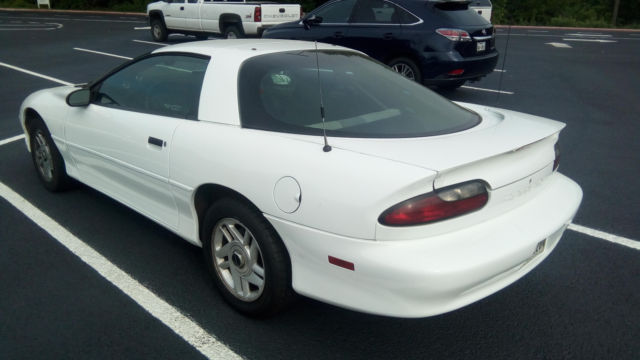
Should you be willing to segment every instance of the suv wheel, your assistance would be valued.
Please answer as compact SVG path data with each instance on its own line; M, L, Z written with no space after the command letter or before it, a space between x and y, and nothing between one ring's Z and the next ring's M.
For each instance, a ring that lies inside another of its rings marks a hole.
M418 67L415 62L408 58L402 57L393 59L387 63L389 67L393 70L397 72L407 78L414 81L421 83L422 80L421 73Z

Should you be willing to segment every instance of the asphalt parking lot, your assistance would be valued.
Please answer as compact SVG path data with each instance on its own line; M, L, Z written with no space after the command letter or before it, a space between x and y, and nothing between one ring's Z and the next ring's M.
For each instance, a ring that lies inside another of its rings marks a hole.
M31 358L162 358L333 359L559 359L637 359L640 353L640 260L640 141L640 100L640 32L551 29L500 28L496 42L502 56L497 71L481 81L442 95L452 99L506 108L564 121L567 125L561 136L561 171L581 184L585 196L574 225L547 260L518 282L489 297L457 311L431 318L407 320L361 314L302 298L290 310L274 318L262 320L248 319L232 311L217 293L203 264L201 251L133 211L84 186L62 194L50 194L39 183L24 144L16 114L22 100L33 91L66 83L85 83L127 60L162 46L151 42L144 16L14 12L0 11L0 278L0 359ZM196 40L190 37L170 36L169 43Z

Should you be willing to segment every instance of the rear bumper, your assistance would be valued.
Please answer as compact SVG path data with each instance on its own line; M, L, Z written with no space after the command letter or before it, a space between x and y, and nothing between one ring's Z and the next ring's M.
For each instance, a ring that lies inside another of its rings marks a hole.
M440 314L462 307L485 297L507 286L523 276L545 259L555 247L564 231L575 215L582 198L582 192L578 184L556 172L545 180L537 196L518 207L488 221L445 234L416 240L376 241L353 239L312 229L267 216L285 243L291 257L293 288L301 294L343 307L365 312L396 317L424 317ZM355 264L353 271L328 263L329 255ZM536 250L542 240L546 241L544 250L536 254Z
M497 63L499 56L498 52L494 50L486 54L479 56L463 58L457 51L437 53L430 53L423 60L421 64L421 69L423 76L423 83L426 85L435 85L464 80L471 80L478 79L488 74L492 73ZM459 69L463 69L464 73L460 75L450 75L447 73Z

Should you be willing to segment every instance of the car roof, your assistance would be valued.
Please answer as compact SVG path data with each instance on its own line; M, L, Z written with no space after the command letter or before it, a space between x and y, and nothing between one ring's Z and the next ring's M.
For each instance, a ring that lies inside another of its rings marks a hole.
M354 50L335 45L305 41L277 39L221 39L215 40L189 42L167 46L153 51L153 53L172 52L186 52L214 57L221 54L228 55L232 55L239 60L245 59L259 55L276 52L308 50L320 49L341 50L357 52Z
M347 51L353 53L361 53L355 50L329 44L290 40L274 39L223 39L221 40L197 41L167 46L153 51L154 54L171 53L184 53L197 54L211 57L212 61L210 63L203 82L200 98L199 112L198 116L199 120L239 126L240 122L237 101L237 90L238 82L237 77L242 64L248 59L257 56L279 52L310 50L318 49ZM211 102L210 99L217 99Z

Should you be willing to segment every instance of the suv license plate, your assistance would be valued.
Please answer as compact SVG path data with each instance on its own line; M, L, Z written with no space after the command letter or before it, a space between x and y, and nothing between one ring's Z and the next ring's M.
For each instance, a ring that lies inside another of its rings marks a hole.
M485 51L486 47L486 42L478 42L477 45L477 52L480 52Z

